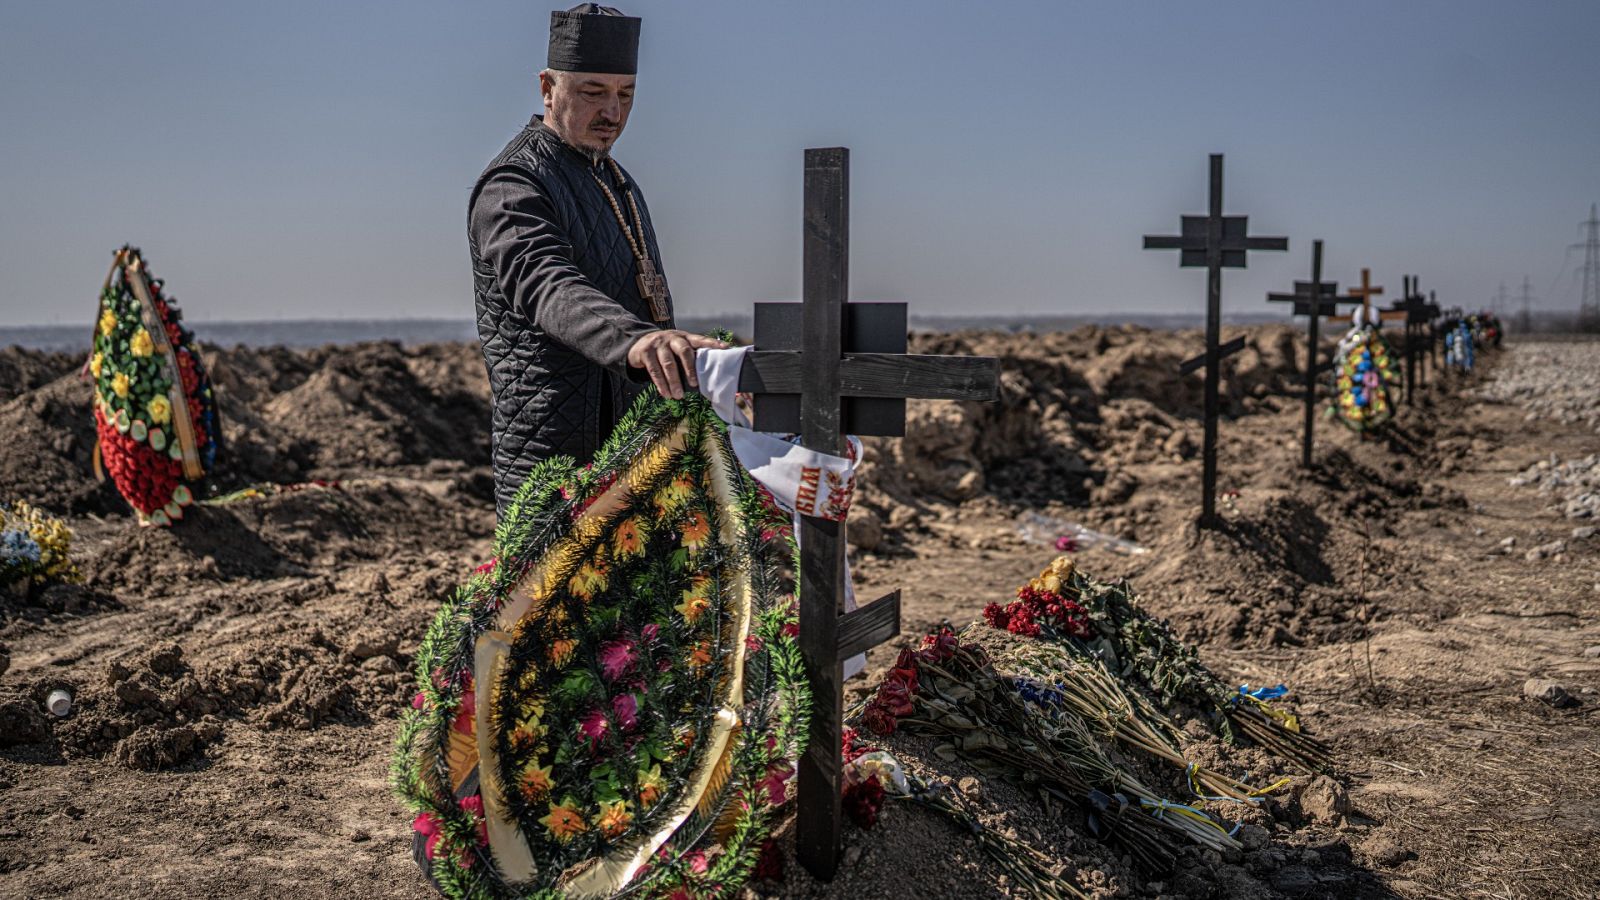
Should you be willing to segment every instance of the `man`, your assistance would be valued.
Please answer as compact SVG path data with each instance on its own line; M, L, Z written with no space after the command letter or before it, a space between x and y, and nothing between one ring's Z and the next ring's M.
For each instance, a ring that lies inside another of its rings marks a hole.
M641 391L652 383L661 394L677 399L697 387L694 350L724 344L675 329L671 300L647 206L636 184L609 155L627 122L633 104L640 19L587 2L566 12L552 12L547 67L539 76L544 115L536 115L479 176L469 202L469 234L478 327L492 391L492 449L497 507L502 516L534 464L561 453L588 462Z

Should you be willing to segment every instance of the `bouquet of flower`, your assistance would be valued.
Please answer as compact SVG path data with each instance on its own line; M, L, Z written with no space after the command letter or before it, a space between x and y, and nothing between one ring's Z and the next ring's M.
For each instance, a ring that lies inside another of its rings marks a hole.
M72 583L81 581L81 576L70 558L70 546L73 534L63 521L45 514L24 501L18 501L8 510L0 507L0 585L29 587L48 583Z
M1334 392L1336 414L1349 427L1359 432L1375 429L1388 422L1394 412L1389 387L1398 383L1399 376L1390 347L1374 325L1367 324L1352 329L1340 343L1337 350Z
M194 500L193 487L214 467L220 430L214 395L193 334L181 325L181 314L160 279L150 280L138 248L122 247L103 289L87 371L95 383L96 458L143 524L170 526Z
M558 457L531 472L497 533L495 562L480 568L438 614L418 653L419 693L402 729L394 765L395 787L415 817L419 860L442 892L451 897L509 897L655 895L678 891L709 897L734 893L754 869L775 811L791 793L796 757L808 721L809 699L796 642L796 604L783 568L793 560L794 545L730 450L725 429L703 399L641 399L588 468Z
M1070 557L1061 556L1019 591L1019 601L1070 612L1059 628L1047 613L1039 630L1011 628L1016 616L993 603L983 613L991 626L1049 641L1091 662L1087 665L1062 663L1049 674L1086 687L1079 691L1093 698L1110 713L1124 701L1146 727L1139 728L1140 738L1154 748L1161 743L1177 748L1177 732L1156 710L1171 710L1184 704L1207 716L1215 731L1229 740L1241 732L1257 744L1312 771L1325 771L1331 762L1324 745L1301 731L1295 717L1270 705L1268 695L1228 687L1205 666L1194 649L1177 638L1168 625L1145 610L1126 581L1100 582L1079 572ZM1153 709L1132 690L1119 699L1105 686L1131 684L1146 692L1154 703ZM1101 665L1110 678L1097 678L1093 671ZM1219 783L1213 789L1228 795L1227 787Z
M870 828L885 797L908 800L945 817L975 840L983 853L1023 891L1044 900L1088 900L1088 895L1067 879L1059 864L1053 864L1043 853L1001 830L985 827L969 802L942 782L930 782L906 771L891 753L863 742L855 730L846 728L842 739L845 781L844 807L854 822Z
M886 735L901 727L945 740L935 752L966 758L982 771L1009 777L1081 807L1094 835L1115 841L1149 872L1167 872L1175 860L1179 838L1216 850L1238 849L1228 832L1198 809L1167 800L1106 756L1084 719L1076 714L1052 715L1014 689L1013 681L997 672L983 650L946 628L925 638L921 650L905 650L868 705L862 720L870 730Z

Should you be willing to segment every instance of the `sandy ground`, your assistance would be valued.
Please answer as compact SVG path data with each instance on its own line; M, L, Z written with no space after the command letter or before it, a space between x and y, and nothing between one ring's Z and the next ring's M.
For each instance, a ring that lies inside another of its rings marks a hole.
M1224 528L1198 532L1198 382L1170 374L1198 345L1197 335L1096 328L1055 335L919 337L918 349L999 354L1006 374L1003 405L913 404L907 440L874 445L855 523L862 596L902 588L907 642L944 620L969 623L988 600L1003 600L1056 554L1018 534L1018 517L1034 511L1124 536L1151 549L1139 557L1088 549L1078 562L1094 575L1124 575L1222 674L1252 684L1288 682L1303 720L1337 752L1338 782L1297 781L1290 794L1249 815L1261 838L1233 859L1196 853L1168 878L1133 874L1064 813L1003 782L981 782L906 738L890 743L914 769L950 777L989 823L1041 847L1082 887L1119 896L1591 897L1600 891L1600 657L1600 545L1550 492L1508 482L1543 460L1580 460L1600 450L1590 418L1529 402L1550 395L1516 362L1542 354L1542 344L1513 345L1474 376L1436 381L1385 440L1363 440L1319 418L1317 468L1297 469L1300 414L1293 331L1259 327L1230 369L1221 454ZM13 352L0 362L0 497L25 497L71 517L89 584L0 602L0 641L11 663L0 677L0 896L430 896L407 856L408 822L384 785L396 717L409 701L409 656L442 594L490 548L482 367L472 347L367 345L319 352L220 350L213 359L235 463L221 486L335 477L341 484L203 509L172 531L136 530L109 491L88 478L88 387L71 374L79 359ZM786 882L754 890L798 896L1009 896L972 842L926 810L892 805L874 830L849 834L845 869L831 886L817 885L792 865ZM45 718L37 703L55 685L74 690L78 709L64 721ZM1562 709L1524 695L1530 678L1558 681L1577 703ZM897 650L874 650L860 696ZM1584 344L1575 364L1600 368L1600 344ZM1499 372L1518 388L1482 399ZM1241 753L1240 770L1268 764Z

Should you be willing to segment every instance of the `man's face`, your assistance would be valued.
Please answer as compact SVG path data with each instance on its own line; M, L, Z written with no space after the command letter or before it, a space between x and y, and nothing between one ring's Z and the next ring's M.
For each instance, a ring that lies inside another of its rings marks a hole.
M567 72L543 72L540 77L541 91L545 108L545 123L572 146L597 156L609 152L626 125L633 101L636 77L632 75Z

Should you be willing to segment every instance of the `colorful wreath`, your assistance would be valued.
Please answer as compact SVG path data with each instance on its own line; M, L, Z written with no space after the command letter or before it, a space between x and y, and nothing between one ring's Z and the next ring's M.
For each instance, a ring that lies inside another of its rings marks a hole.
M810 704L796 641L798 629L791 583L782 573L795 552L783 521L734 458L723 425L699 396L678 403L650 397L636 405L589 468L560 457L533 470L496 535L496 561L479 569L438 614L418 653L419 692L401 730L393 771L396 790L413 813L418 860L443 894L452 897L601 897L615 894L719 896L734 892L751 875L776 807L786 801Z
M200 357L194 335L181 325L181 313L159 279L150 279L139 249L126 246L119 250L102 292L88 369L95 383L96 469L105 471L144 524L170 526L194 500L193 487L213 469L219 444L219 420L210 382Z
M1445 357L1447 366L1454 366L1464 371L1469 371L1474 367L1476 345L1469 319L1457 319L1450 324L1445 333L1444 341L1446 350Z
M1389 421L1393 413L1390 385L1397 383L1399 376L1390 347L1374 325L1366 324L1352 329L1338 346L1334 391L1336 415L1349 427L1358 432L1365 432L1381 427Z

